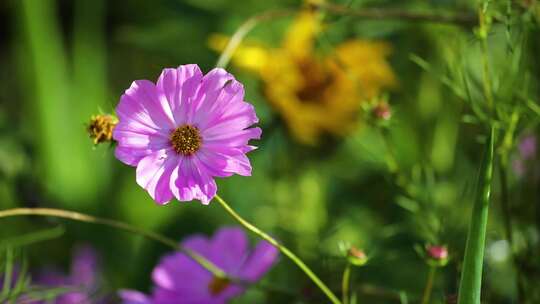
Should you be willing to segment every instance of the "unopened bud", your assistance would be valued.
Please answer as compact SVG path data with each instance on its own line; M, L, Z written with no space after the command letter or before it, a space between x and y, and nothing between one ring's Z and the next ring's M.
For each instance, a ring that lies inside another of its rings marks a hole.
M446 246L434 246L430 245L426 247L426 252L428 260L428 263L432 264L435 266L444 266L447 264L448 260L448 250Z
M106 142L112 142L113 131L118 121L113 115L101 114L92 116L88 125L87 126L87 131L90 137L95 145Z
M381 102L380 103L376 105L373 109L373 113L376 118L381 120L385 120L386 121L391 119L392 115L391 109L387 102Z
M351 246L347 252L347 258L350 263L356 266L362 266L367 263L368 259L368 258L364 251L357 248L353 246Z

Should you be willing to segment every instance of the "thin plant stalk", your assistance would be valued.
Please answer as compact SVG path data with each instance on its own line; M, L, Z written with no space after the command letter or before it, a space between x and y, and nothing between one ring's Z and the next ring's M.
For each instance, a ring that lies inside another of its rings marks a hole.
M414 22L429 22L445 24L449 24L466 27L472 27L478 23L476 16L467 12L456 12L452 14L444 14L424 12L386 8L351 8L347 6L322 1L318 3L313 2L311 5L315 8L324 10L328 13L338 15L355 17L364 19L377 20L386 20L391 19L404 20Z
M233 54L244 38L256 25L264 21L273 19L275 18L289 16L294 14L296 12L293 10L275 10L261 13L250 18L240 25L228 42L224 50L221 54L215 66L221 68L226 68Z
M519 115L517 110L514 110L510 118L508 127L502 140L498 164L499 172L499 179L501 192L500 199L503 221L506 237L509 243L511 250L512 261L513 261L516 273L517 299L517 303L527 303L524 282L520 264L516 255L514 243L512 220L512 210L510 204L510 199L508 181L508 161L510 151L514 145L514 136L519 119Z
M44 216L62 218L71 220L107 226L133 233L158 242L184 253L211 273L216 277L235 281L235 279L228 277L224 271L198 253L182 246L176 241L160 234L137 227L123 222L110 219L96 217L78 212L49 208L14 208L12 209L4 210L0 211L0 218L4 218L18 216Z
M492 89L492 83L490 75L488 47L488 43L487 39L489 30L489 23L488 23L484 8L480 8L478 14L479 26L478 35L480 39L480 45L482 64L483 86L484 96L489 110L492 111L494 104L494 99Z
M264 232L243 218L226 203L220 196L216 195L215 200L237 221L248 230L265 240L278 249L281 253L287 257L297 265L318 287L328 298L333 304L341 304L340 300L320 278L297 256L290 250L268 234Z
M521 270L520 265L514 250L514 245L513 230L511 218L511 212L509 194L507 176L507 164L506 159L507 157L505 153L504 155L501 155L501 160L499 163L499 176L501 191L501 204L503 216L506 237L510 245L511 251L512 260L515 268L516 273L517 299L518 303L525 303L526 296L525 287L523 283L523 279Z
M427 280L422 299L422 304L429 304L430 302L433 287L436 271L436 267L434 266L430 266L430 267Z
M340 16L348 16L366 19L380 20L395 19L413 21L443 23L459 25L469 27L474 25L478 22L476 16L466 13L461 12L454 15L437 14L433 14L422 12L413 12L396 9L394 10L374 8L366 9L353 9L349 7L334 4L324 3L309 3L313 9L319 9L327 13ZM300 11L297 9L285 9L281 10L271 10L256 15L248 19L238 27L218 59L216 67L225 68L228 64L234 52L248 33L259 23L277 18L291 16Z
M458 300L458 304L480 304L483 263L484 257L486 233L493 171L495 131L493 126L491 129L480 171L477 190L477 196L474 203L470 225L467 239L462 273L460 283Z
M348 263L347 264L344 271L342 279L342 303L344 304L348 304L349 302L349 291L350 283L351 269L351 265L352 264Z

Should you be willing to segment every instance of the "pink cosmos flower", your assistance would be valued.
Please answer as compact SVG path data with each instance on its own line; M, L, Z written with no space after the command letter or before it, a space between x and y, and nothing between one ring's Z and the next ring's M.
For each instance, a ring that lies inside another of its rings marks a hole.
M153 270L152 278L155 285L151 295L147 295L137 291L129 290L123 290L118 293L124 304L220 304L225 303L232 298L239 295L244 291L244 287L223 279L216 278L209 272L183 253L178 252L164 256L157 267ZM259 242L253 251L248 250L248 240L243 230L236 228L221 228L212 239L197 235L189 238L182 242L182 246L190 249L202 255L224 271L230 276L249 282L256 282L267 272L277 259L278 255L277 249L265 241Z
M137 167L136 172L137 183L146 190L157 203L164 204L168 202L174 197L180 201L200 200L205 205L215 196L217 189L214 177L226 177L236 174L247 176L251 175L251 166L246 153L256 148L247 144L250 139L260 139L261 128L249 128L259 121L252 105L244 101L244 88L231 74L217 67L204 76L197 65L191 64L163 70L156 84L147 80L137 80L124 92L116 109L119 121L114 130L113 137L118 143L115 153L116 157L126 164Z

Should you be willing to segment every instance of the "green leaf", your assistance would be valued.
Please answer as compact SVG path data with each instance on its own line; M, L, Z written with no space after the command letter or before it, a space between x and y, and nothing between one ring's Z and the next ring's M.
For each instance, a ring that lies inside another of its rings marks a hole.
M481 292L482 274L485 246L486 232L491 188L493 167L495 134L494 127L491 127L490 135L486 144L486 148L479 175L476 199L474 203L473 211L467 239L465 254L463 265L463 270L460 282L458 304L479 304Z

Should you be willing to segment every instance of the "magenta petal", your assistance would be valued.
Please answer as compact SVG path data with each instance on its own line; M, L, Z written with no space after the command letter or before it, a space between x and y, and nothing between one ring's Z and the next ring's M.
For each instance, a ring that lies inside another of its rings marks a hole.
M203 137L205 141L204 144L205 147L210 146L242 146L247 145L248 141L252 139L259 139L263 131L259 128L251 128L244 130L235 130L227 132L227 130L215 130L211 131L207 130L203 133Z
M223 69L219 68L215 68L208 73L202 78L200 90L199 91L193 102L192 109L192 117L189 122L194 124L200 127L200 126L205 124L207 120L211 120L215 111L214 107L219 106L216 102L224 87L229 81L234 81L234 77Z
M222 177L229 176L233 173L245 176L250 176L252 169L250 162L246 155L242 153L242 150L238 148L223 148L219 149L205 149L197 155L201 162L213 175Z
M193 64L182 65L175 69L170 68L164 69L157 82L157 86L168 102L173 114L174 119L177 125L186 124L188 111L185 111L191 107L191 101L195 96L200 86L203 76L201 71L197 65Z
M236 275L236 272L239 271L239 262L247 258L248 246L248 240L245 233L241 228L221 228L213 238L212 241L212 248L214 252L221 252L216 258L216 264L229 274ZM227 250L223 252L222 248L227 248Z
M197 252L198 253L206 257L210 257L213 253L212 248L213 250L212 245L210 241L207 237L200 235L195 234L191 236L183 241L181 244L184 247Z
M137 183L146 190L155 201L159 204L165 204L173 198L173 194L169 186L172 173L177 167L178 158L169 150L161 150L145 157L138 163L136 172L137 178Z
M184 157L178 167L178 171L177 175L178 177L175 182L175 186L179 189L174 193L179 195L176 198L180 201L189 201L193 199L198 199L204 204L208 204L215 195L217 191L217 186L213 178L208 175L206 171L202 169L202 166L196 158L192 157Z
M95 279L97 274L96 271L98 268L97 254L93 248L87 245L82 245L75 249L74 257L72 262L71 271L72 280L74 284L81 285L90 285L95 283Z
M270 269L277 259L279 252L276 248L269 243L265 241L260 241L256 247L242 267L241 273L241 277L249 281L255 282L259 279Z
M118 295L122 301L122 304L153 304L152 300L145 294L137 291L131 290L119 290Z
M120 122L134 120L136 125L143 127L148 127L154 129L169 129L174 128L174 121L171 115L171 111L162 101L159 93L155 85L151 82L147 80L138 80L133 82L131 86L120 99L120 102L116 109Z
M181 291L190 289L203 291L206 291L206 286L201 286L201 282L209 283L212 277L210 273L205 269L183 253L177 253L163 257L158 266L153 270L152 275L153 282L161 289Z
M131 166L137 166L137 165L141 159L148 155L152 151L134 149L117 146L115 150L115 157L124 163Z
M192 259L183 253L178 252L167 256L161 259L159 264L152 273L152 278L157 287L153 297L163 300L169 297L181 298L187 301L187 298L198 299L208 297L208 285L212 279L212 274ZM215 256L220 253L212 252L210 241L206 238L201 236L193 236L181 243L183 247L194 251L212 261L215 260Z

